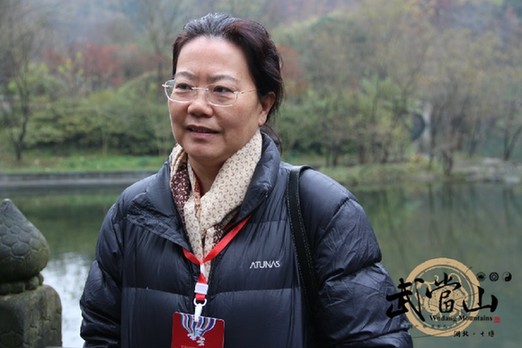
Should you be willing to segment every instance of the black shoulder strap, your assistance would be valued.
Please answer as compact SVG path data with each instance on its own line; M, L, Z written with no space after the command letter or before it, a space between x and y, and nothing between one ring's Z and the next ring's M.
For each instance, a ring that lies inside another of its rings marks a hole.
M303 289L305 297L311 309L315 307L318 291L318 287L314 267L314 261L308 237L303 221L300 203L299 186L299 180L301 173L310 167L302 166L293 166L290 172L287 189L287 203L289 208L291 228L298 260L298 266L301 278L303 282Z
M315 342L315 347L324 347L328 346L328 342L320 329L317 317L318 282L315 273L314 260L307 232L303 221L300 200L299 188L300 174L311 167L305 166L292 166L289 176L287 187L287 201L290 218L291 229L298 260L298 268L303 284L302 289L312 323L311 331Z

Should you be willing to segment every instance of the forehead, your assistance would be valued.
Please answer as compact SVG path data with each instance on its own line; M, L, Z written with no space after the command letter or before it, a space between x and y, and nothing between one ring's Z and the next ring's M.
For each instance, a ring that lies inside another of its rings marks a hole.
M213 77L215 79L218 77L239 80L250 78L250 73L248 67L247 60L243 51L235 44L221 37L212 37L202 36L194 39L188 42L181 48L176 65L176 76L182 76L200 79Z

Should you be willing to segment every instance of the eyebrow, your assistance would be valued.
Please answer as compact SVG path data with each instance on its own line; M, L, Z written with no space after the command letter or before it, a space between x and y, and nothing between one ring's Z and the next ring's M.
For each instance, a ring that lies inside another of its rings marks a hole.
M194 80L196 79L196 76L193 74L189 72L185 71L180 71L182 72L176 72L176 73L173 78L181 77L185 77L189 79Z
M221 80L229 80L236 83L239 83L239 80L229 75L222 74L220 75L215 75L210 77L209 80L210 83L214 83Z
M214 83L221 80L229 80L236 83L239 83L239 80L229 75L223 74L217 74L219 75L214 75L209 78L209 83ZM195 80L197 79L196 75L190 72L186 71L179 71L181 72L177 72L174 76L174 78L181 77L179 76L185 77L191 80Z

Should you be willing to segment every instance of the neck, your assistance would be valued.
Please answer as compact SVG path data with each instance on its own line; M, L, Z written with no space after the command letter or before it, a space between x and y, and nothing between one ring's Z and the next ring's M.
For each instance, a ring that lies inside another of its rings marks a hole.
M221 168L222 164L218 166L202 166L198 163L189 159L191 167L199 183L200 187L200 193L202 197L207 191L209 191L218 173Z

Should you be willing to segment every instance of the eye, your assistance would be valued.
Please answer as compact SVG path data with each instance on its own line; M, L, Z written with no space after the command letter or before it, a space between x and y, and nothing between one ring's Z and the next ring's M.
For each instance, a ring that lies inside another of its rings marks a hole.
M174 86L174 90L177 92L187 92L192 90L193 88L192 86L186 83L179 82L181 83L176 83Z
M213 94L219 94L224 95L233 94L234 92L232 89L221 85L217 85L210 88L210 89Z

